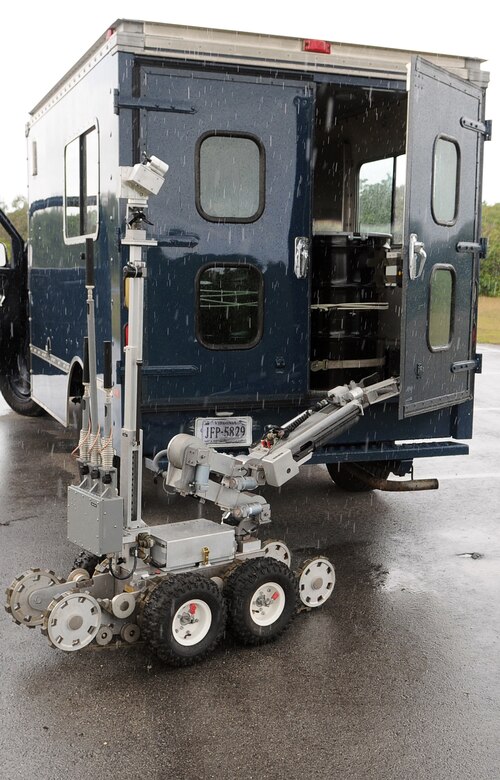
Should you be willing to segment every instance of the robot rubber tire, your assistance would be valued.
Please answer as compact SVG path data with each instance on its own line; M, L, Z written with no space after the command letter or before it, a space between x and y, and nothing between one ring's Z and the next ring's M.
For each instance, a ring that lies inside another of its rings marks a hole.
M203 659L213 650L221 638L225 629L227 613L225 601L218 586L208 578L196 573L183 573L162 580L149 595L142 611L141 624L141 632L146 644L161 661L177 667L187 666Z
M228 625L234 635L243 645L260 645L274 640L287 629L296 613L298 597L298 585L296 577L284 563L272 558L265 557L247 560L232 571L226 581L225 594L228 605Z

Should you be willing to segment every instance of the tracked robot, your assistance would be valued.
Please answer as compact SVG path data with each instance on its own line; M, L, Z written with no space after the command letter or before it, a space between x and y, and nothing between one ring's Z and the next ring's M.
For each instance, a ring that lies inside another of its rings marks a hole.
M357 383L332 388L323 399L285 424L268 429L248 453L234 455L216 451L194 436L179 433L154 459L154 468L168 490L214 504L222 510L220 522L199 518L187 521L149 526L141 518L142 440L139 417L143 332L144 284L147 270L142 248L156 244L146 233L148 198L161 188L168 166L153 156L130 168L122 168L122 195L127 198L127 229L122 243L129 246L129 260L123 272L129 288L129 335L125 353L125 375L120 486L115 466L111 414L112 385L111 342L104 343L104 423L101 429L98 417L94 299L93 241L86 242L87 337L85 343L81 433L79 441L78 484L68 487L68 539L83 549L66 579L48 569L35 568L18 575L7 590L6 609L16 623L31 628L39 627L54 648L70 652L120 641L133 644L141 638L161 660L179 667L204 658L217 644L228 627L243 644L263 644L282 634L298 610L321 607L331 597L335 583L334 565L323 555L306 561L294 572L291 553L284 541L260 541L260 530L271 521L270 505L257 491L267 484L279 488L299 473L299 467L310 459L315 448L349 428L371 404L383 402L399 393L398 379L390 379L365 387Z

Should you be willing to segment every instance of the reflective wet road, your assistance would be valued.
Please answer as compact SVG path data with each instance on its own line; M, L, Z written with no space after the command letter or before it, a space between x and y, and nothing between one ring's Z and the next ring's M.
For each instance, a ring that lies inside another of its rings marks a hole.
M470 456L422 461L416 464L415 477L439 477L439 492L350 495L335 488L323 466L307 468L282 491L267 490L275 518L269 536L285 539L299 557L314 549L325 552L336 563L336 593L323 609L299 615L288 632L275 644L253 649L240 648L228 638L205 663L185 670L165 669L139 646L68 654L51 649L42 634L15 625L6 614L0 618L0 703L0 776L2 780L177 779L191 780L329 778L365 780L461 779L496 780L500 777L500 677L499 670L500 606L500 347L484 347L484 373L477 378L475 433ZM10 412L0 401L0 578L3 588L19 573L37 564L67 574L76 551L65 539L66 487L75 475L71 452L75 440L49 418L23 419ZM196 504L181 500L168 508L146 475L145 520L188 519L198 512Z

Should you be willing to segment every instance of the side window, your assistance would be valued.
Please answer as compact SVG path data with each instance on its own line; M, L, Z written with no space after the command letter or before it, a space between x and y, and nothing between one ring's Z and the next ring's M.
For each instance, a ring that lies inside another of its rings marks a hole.
M452 225L456 220L458 212L460 167L460 152L458 144L454 139L442 136L438 136L435 141L433 155L432 202L432 214L436 223L444 225Z
M12 202L11 207L7 210L6 206L0 203L0 207L4 210L5 218L5 223L0 214L0 268L7 266L15 266L20 260L22 255L23 249L22 241L27 229L27 203L23 197L19 196ZM11 233L10 222L16 231L21 235L21 242ZM0 301L2 296L1 283L0 285ZM0 315L2 310L0 305Z
M0 268L9 265L13 262L13 256L12 239L0 224ZM1 296L1 287L0 289L0 298Z
M441 351L448 348L451 342L453 328L455 285L455 272L453 266L434 266L430 280L429 303L428 332L428 344L431 351Z
M204 267L199 273L197 280L197 338L206 347L212 349L244 349L254 347L262 337L263 323L263 278L261 272L254 266L242 264L218 264Z
M80 243L83 238L97 237L98 227L99 173L99 143L97 126L94 126L68 143L65 148L64 163L65 186L64 191L64 235L66 243Z
M403 237L404 202L406 166L406 155L398 156L364 163L359 169L358 202L359 211L358 228L360 232L392 233L394 245L402 243Z
M265 154L263 146L256 137L242 134L216 132L203 135L197 143L196 154L196 205L200 215L209 221L222 222L252 222L257 220L263 212L265 192Z

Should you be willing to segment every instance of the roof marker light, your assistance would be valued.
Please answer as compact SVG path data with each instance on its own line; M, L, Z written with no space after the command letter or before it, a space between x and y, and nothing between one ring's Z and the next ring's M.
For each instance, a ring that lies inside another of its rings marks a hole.
M303 50L307 52L313 52L325 54L331 54L331 43L327 41L320 40L314 39L305 39L303 42Z

